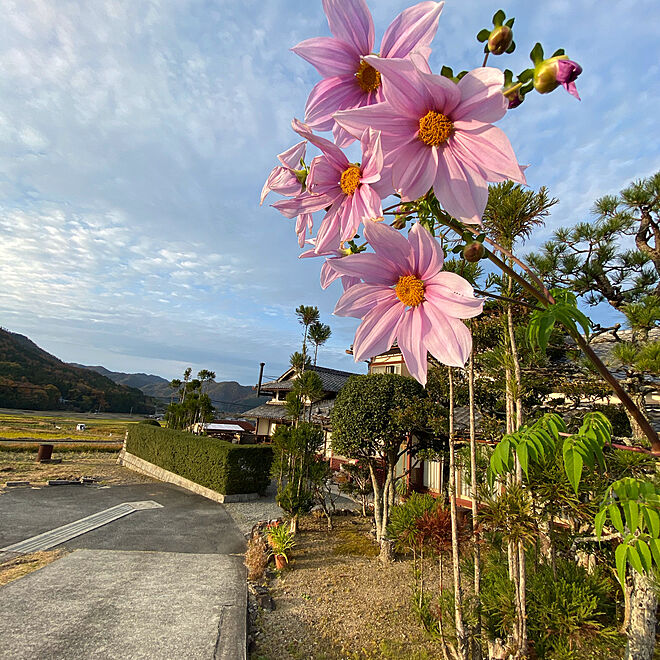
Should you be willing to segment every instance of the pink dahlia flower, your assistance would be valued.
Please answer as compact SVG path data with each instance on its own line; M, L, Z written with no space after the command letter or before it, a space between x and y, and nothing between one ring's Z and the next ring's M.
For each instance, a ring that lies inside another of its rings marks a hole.
M383 223L367 222L365 226L365 236L375 252L354 254L333 262L333 269L342 274L361 278L364 283L352 285L340 298L334 311L336 315L362 318L356 333L353 350L356 361L361 361L387 351L396 340L412 376L425 386L427 378L428 352L441 362L450 366L463 367L472 351L471 331L459 320L478 316L482 311L483 301L474 297L473 288L465 279L451 272L442 272L443 254L440 246L427 229L418 223L413 226L407 239L399 232Z
M296 173L301 171L302 165L305 155L307 141L302 141L277 156L282 165L274 168L270 174L262 189L260 203L262 205L269 192L273 191L288 197L300 195L303 190L303 183ZM303 213L297 217L296 230L298 237L299 246L303 247L307 233L312 231L313 225L313 217L311 213Z
M427 193L431 186L446 211L454 217L469 223L481 223L488 196L487 181L495 182L510 179L522 183L527 183L506 135L491 123L503 117L507 110L508 101L502 93L503 73L495 68L478 68L466 74L457 84L447 78L422 71L410 59L385 59L367 56L366 60L383 75L386 102L356 109L338 112L334 115L336 122L357 137L368 127L380 131L385 159L385 168L391 167L393 188L402 195L404 201L414 200Z
M372 17L364 0L323 0L323 6L333 38L322 37L305 40L291 50L312 64L323 78L313 89L306 104L305 122L318 131L333 130L337 144L343 148L356 139L335 124L332 115L335 111L364 106L383 101L380 73L363 59L374 51L374 27ZM398 15L386 31L381 42L380 56L384 58L402 58L417 50L427 59L430 52L429 45L434 37L444 2L425 1L409 8Z
M379 133L370 129L361 134L363 159L361 164L350 163L340 148L330 141L316 135L305 125L295 119L292 123L293 129L322 151L322 155L313 158L307 180L307 192L293 199L276 202L273 206L288 217L294 217L302 213L311 213L326 207L327 211L316 235L316 248L319 253L338 248L337 239L341 242L350 240L354 237L361 222L367 219L382 216L381 198L371 185L380 181L383 159Z

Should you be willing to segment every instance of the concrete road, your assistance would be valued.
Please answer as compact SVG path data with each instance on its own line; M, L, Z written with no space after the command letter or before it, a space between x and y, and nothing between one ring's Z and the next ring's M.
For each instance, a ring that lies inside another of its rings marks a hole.
M11 490L0 497L0 548L124 502L155 500L164 508L138 511L60 545L72 552L49 566L0 588L0 657L20 660L101 658L116 659L240 659L245 657L246 594L242 558L244 539L223 506L168 484L154 483L116 487L65 486Z

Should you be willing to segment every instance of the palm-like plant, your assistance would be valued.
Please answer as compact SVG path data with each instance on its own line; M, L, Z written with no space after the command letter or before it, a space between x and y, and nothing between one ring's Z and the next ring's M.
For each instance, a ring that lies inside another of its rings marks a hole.
M307 356L307 340L308 330L311 325L319 321L319 309L315 306L310 306L300 305L295 311L295 312L300 324L304 326L304 330L302 350L303 355Z
M314 322L309 328L308 334L309 338L314 345L315 349L313 364L316 366L317 360L318 349L321 345L325 344L332 334L330 326L319 322Z

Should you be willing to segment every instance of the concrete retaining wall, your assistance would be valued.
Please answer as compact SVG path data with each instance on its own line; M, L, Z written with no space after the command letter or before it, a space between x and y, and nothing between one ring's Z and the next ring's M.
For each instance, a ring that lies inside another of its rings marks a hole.
M117 463L121 465L138 472L158 480L176 485L207 498L220 503L231 502L239 502L252 501L258 499L259 495L255 493L225 495L200 485L153 464L130 453L124 448L120 451Z

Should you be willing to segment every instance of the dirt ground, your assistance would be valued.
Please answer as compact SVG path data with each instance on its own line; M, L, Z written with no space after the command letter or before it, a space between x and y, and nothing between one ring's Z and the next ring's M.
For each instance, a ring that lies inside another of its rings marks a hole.
M411 561L397 561L388 566L382 566L376 556L379 550L367 535L371 526L369 521L355 516L336 518L336 529L328 533L325 522L306 517L301 522L296 548L292 551L290 567L269 583L275 603L274 611L259 610L256 627L256 648L251 660L315 659L326 660L379 658L420 660L441 657L440 645L429 638L413 615L411 608L411 592L412 572Z
M62 550L57 550L42 551L20 556L13 559L0 562L0 587L27 574L39 569L56 560L66 553Z
M6 481L20 481L25 480L35 484L42 484L51 479L78 479L83 476L96 478L101 482L108 485L141 483L152 481L149 477L139 474L117 464L118 452L57 452L53 452L53 458L61 458L62 462L58 464L44 464L36 462L36 449L32 451L0 451L0 493L6 489L5 485Z

